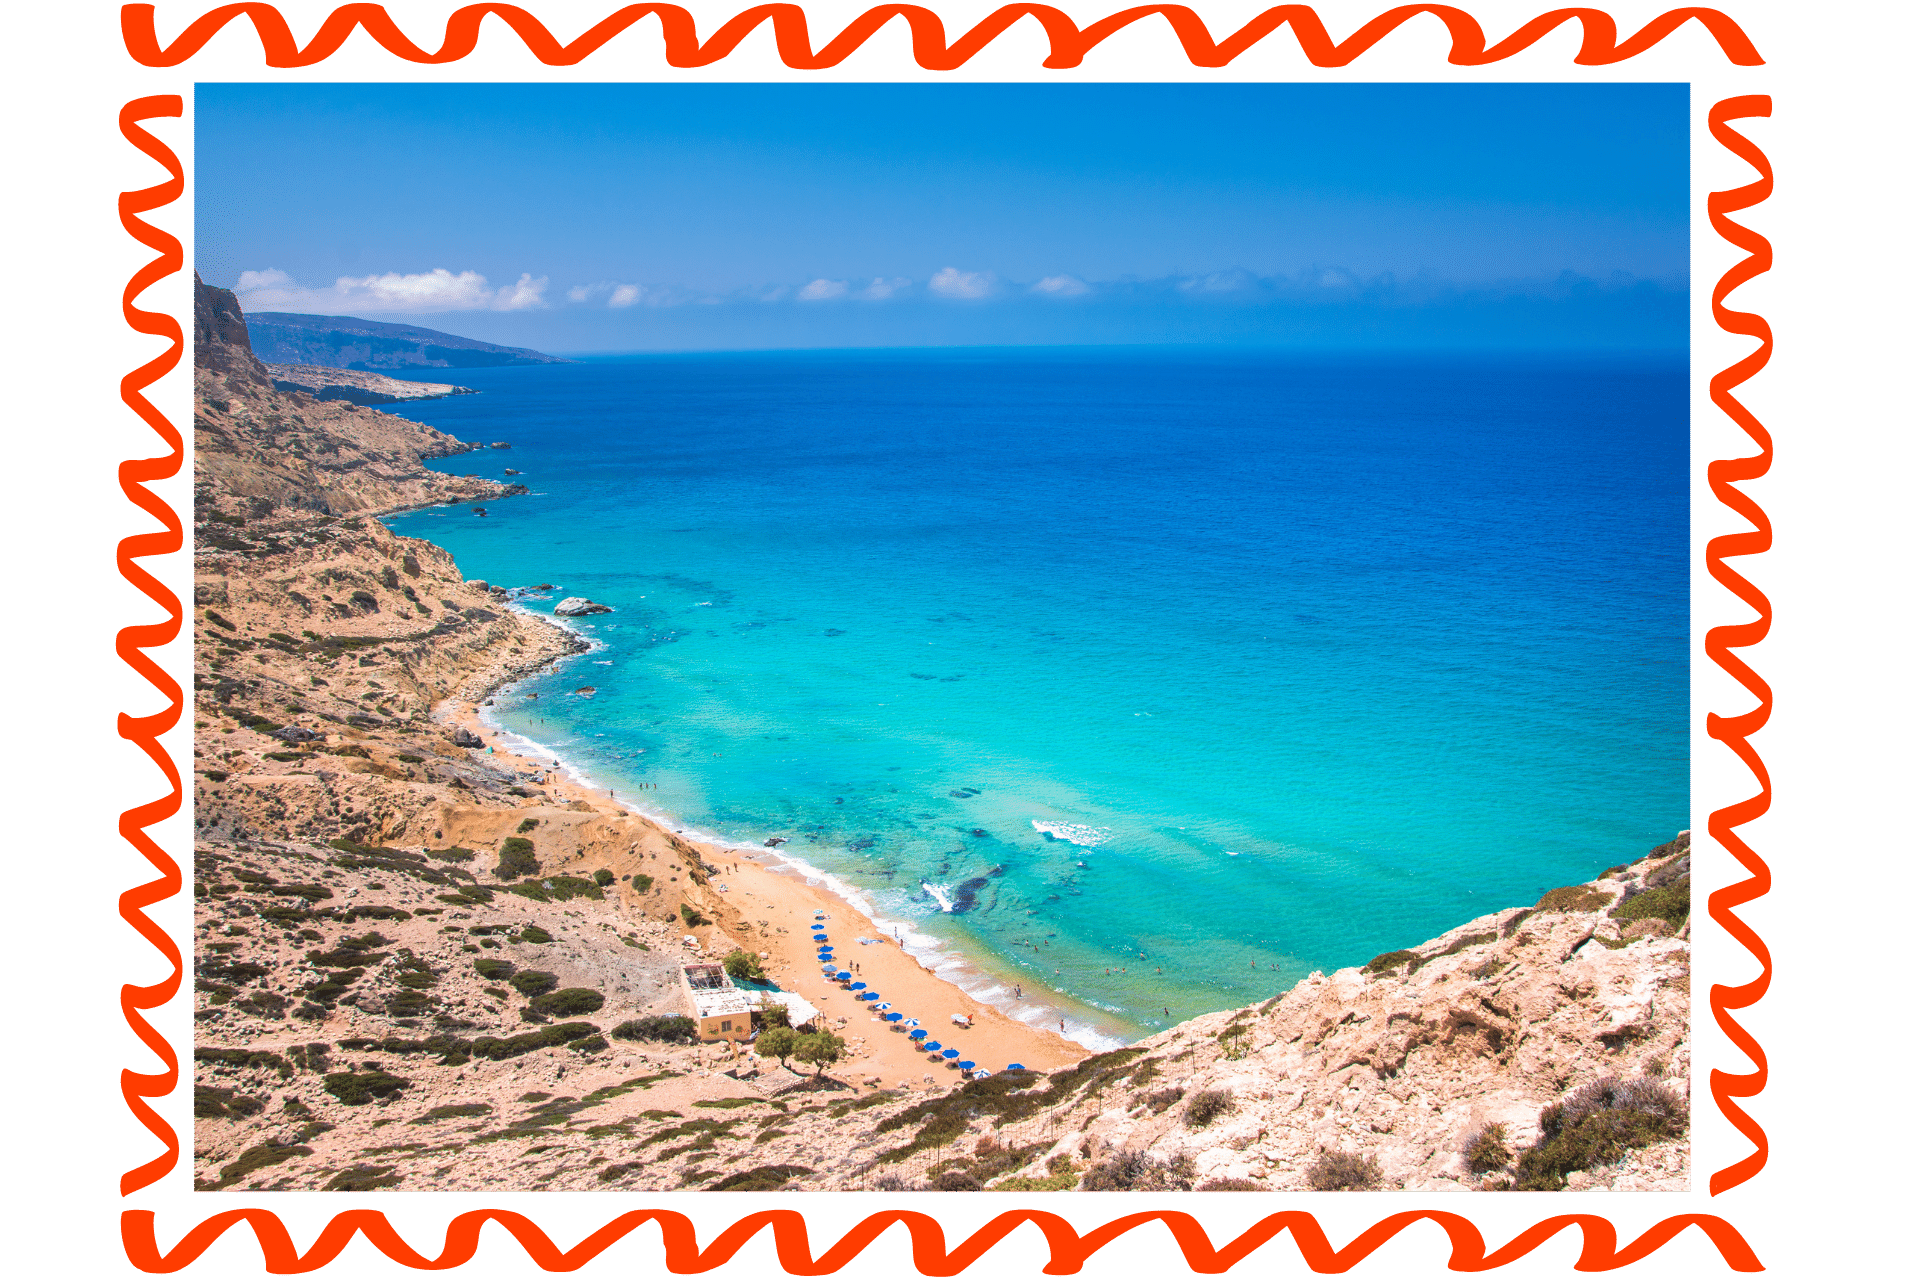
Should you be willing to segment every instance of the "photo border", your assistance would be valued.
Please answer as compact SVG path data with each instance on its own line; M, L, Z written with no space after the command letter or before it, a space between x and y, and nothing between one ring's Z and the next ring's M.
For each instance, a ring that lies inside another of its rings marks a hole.
M487 17L510 29L545 66L575 66L639 22L656 18L669 67L710 67L770 23L781 62L795 71L834 68L896 19L911 28L913 60L925 71L956 71L1021 20L1033 19L1048 37L1047 69L1075 68L1101 42L1147 17L1161 17L1195 68L1221 68L1284 26L1314 67L1345 67L1410 20L1438 19L1450 36L1449 66L1482 66L1514 56L1570 22L1583 31L1576 66L1612 65L1640 56L1689 23L1703 27L1732 66L1766 65L1744 30L1723 11L1692 6L1662 13L1622 42L1613 16L1594 8L1551 10L1489 47L1481 23L1454 6L1406 5L1383 12L1337 43L1310 5L1271 7L1220 42L1191 8L1155 4L1121 10L1084 28L1050 5L1003 5L949 45L941 18L919 5L880 5L861 14L816 52L803 6L771 3L743 10L700 42L693 14L675 4L628 4L565 44L525 7L486 3L454 10L437 51L417 46L379 3L337 7L303 46L274 4L253 2L211 8L163 44L151 3L122 6L120 32L125 51L144 68L182 68L230 24L251 24L269 68L307 68L326 62L358 31L404 62L446 66L474 52ZM318 1271L361 1236L394 1263L420 1270L458 1268L474 1258L485 1223L500 1223L541 1270L576 1270L645 1223L660 1226L664 1267L677 1274L714 1270L769 1228L781 1268L793 1276L837 1273L896 1223L909 1229L914 1267L927 1276L963 1273L1022 1224L1037 1225L1048 1243L1047 1275L1076 1274L1104 1247L1145 1223L1162 1222L1194 1272L1221 1273L1285 1231L1313 1272L1347 1272L1415 1222L1433 1221L1447 1233L1449 1270L1489 1270L1514 1263L1571 1226L1581 1233L1577 1271L1615 1270L1647 1258L1689 1228L1699 1228L1732 1271L1764 1269L1740 1230L1718 1214L1666 1216L1624 1244L1608 1217L1588 1213L1547 1216L1490 1252L1482 1232L1463 1214L1429 1210L1390 1213L1336 1249L1310 1211L1271 1213L1220 1248L1193 1215L1175 1211L1129 1212L1084 1233L1053 1212L1018 1209L996 1215L950 1249L938 1218L920 1211L887 1210L868 1215L816 1258L804 1213L786 1208L745 1214L701 1249L689 1216L657 1208L623 1213L566 1250L528 1215L477 1209L452 1216L438 1256L416 1252L378 1209L337 1212L304 1252L272 1209L246 1208L212 1214L162 1249L154 1209L123 1208L119 1233L127 1261L146 1273L184 1270L240 1222L251 1228L270 1273ZM1757 454L1708 461L1705 474L1714 499L1751 528L1711 538L1703 556L1708 575L1755 612L1754 620L1709 628L1703 653L1757 700L1740 715L1706 714L1706 736L1724 744L1753 775L1758 794L1710 813L1707 833L1738 861L1747 877L1708 894L1708 916L1759 962L1760 974L1742 985L1712 984L1708 1004L1719 1029L1754 1065L1750 1072L1710 1071L1714 1107L1754 1148L1707 1179L1713 1197L1755 1178L1768 1163L1766 1131L1740 1104L1767 1087L1766 1052L1734 1015L1764 998L1773 974L1768 946L1734 911L1770 891L1769 866L1734 830L1765 815L1773 801L1768 770L1751 741L1773 710L1770 686L1736 651L1760 644L1772 623L1769 599L1726 561L1769 551L1772 527L1764 509L1738 485L1766 476L1773 460L1770 434L1733 393L1769 363L1773 334L1763 316L1727 306L1729 294L1772 268L1770 241L1730 217L1770 199L1775 181L1766 153L1732 123L1772 115L1770 95L1721 98L1706 110L1710 137L1758 175L1750 184L1705 195L1711 230L1743 255L1712 288L1711 317L1720 330L1758 345L1709 379L1711 402L1757 446ZM180 318L135 305L146 289L185 269L181 241L144 220L185 194L185 170L177 154L143 125L183 115L183 96L159 93L129 100L118 113L124 140L168 172L165 181L119 195L118 214L125 232L156 255L125 284L122 319L134 333L166 340L168 348L121 379L120 400L160 436L167 453L119 464L121 492L163 528L122 538L115 559L120 576L169 615L164 621L121 628L114 650L168 702L152 716L119 715L117 730L160 768L170 793L120 814L119 831L159 875L119 896L119 915L172 966L161 983L121 986L121 1011L129 1027L165 1065L161 1072L121 1071L126 1108L166 1149L119 1177L122 1198L150 1189L179 1164L180 1139L149 1103L180 1086L180 1054L143 1014L171 1002L184 980L180 947L146 912L182 892L181 869L146 829L179 813L184 799L180 772L160 739L181 721L183 689L147 652L175 642L184 619L178 597L138 562L184 550L181 517L147 485L177 476L186 458L182 434L144 392L178 366L186 350Z

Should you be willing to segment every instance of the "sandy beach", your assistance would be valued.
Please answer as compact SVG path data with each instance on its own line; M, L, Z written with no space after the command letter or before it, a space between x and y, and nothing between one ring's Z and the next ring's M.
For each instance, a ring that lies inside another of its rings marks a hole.
M481 719L481 702L461 699L441 704L439 719L482 737L501 766L543 774L548 806L572 806L641 823L651 834L642 846L689 846L721 873L688 892L713 923L688 929L702 956L722 955L737 948L760 954L767 978L820 1008L826 1027L847 1040L850 1056L832 1071L838 1078L867 1087L947 1088L962 1078L954 1063L967 1060L994 1071L1017 1063L1043 1072L1081 1060L1091 1051L1053 1029L1030 1026L973 997L924 966L851 903L773 851L744 851L683 837L616 800L610 792L587 787L543 759L510 749L505 736ZM823 976L812 937L817 913L822 913L839 965L880 995L879 1001L858 1001L855 993ZM960 1052L955 1060L919 1051L907 1034L905 1018L916 1018L930 1040ZM906 1017L890 1025L872 1006L883 1003Z

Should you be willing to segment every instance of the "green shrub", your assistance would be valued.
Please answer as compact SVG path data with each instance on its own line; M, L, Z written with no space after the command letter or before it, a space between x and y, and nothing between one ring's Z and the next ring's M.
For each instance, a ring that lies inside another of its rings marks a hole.
M534 847L531 841L515 835L502 841L499 860L492 873L497 879L509 880L536 875L540 870L540 863L534 855Z
M324 1089L344 1104L349 1106L364 1105L379 1097L387 1097L408 1087L411 1083L408 1079L396 1076L379 1068L361 1073L347 1072L329 1073L323 1077Z
M1164 1162L1153 1158L1138 1150L1125 1150L1090 1168L1081 1180L1081 1189L1087 1191L1113 1191L1190 1190L1193 1170L1191 1158L1183 1155Z
M814 1172L811 1168L797 1165L765 1165L727 1176L706 1189L713 1192L734 1191L762 1191L779 1189L795 1178L809 1176Z
M625 1021L614 1028L611 1034L618 1039L629 1041L651 1041L667 1043L693 1043L697 1037L697 1026L692 1018L678 1015L651 1015L638 1019Z
M541 879L531 879L504 886L507 892L541 902L566 901L577 897L598 901L604 900L604 894L600 886L587 879L562 875L554 875Z
M683 902L678 907L681 918L688 927L697 927L712 923L687 903Z
M1628 922L1641 919L1657 918L1664 920L1677 932L1687 920L1691 909L1690 886L1690 875L1667 885L1644 892L1628 900L1609 913L1612 918Z
M605 1005L605 997L596 990L585 988L563 988L537 996L531 1002L531 1007L537 1012L550 1017L576 1017L596 1012Z
M1497 1122L1490 1122L1470 1132L1462 1147L1469 1169L1475 1173L1484 1173L1505 1167L1512 1157L1504 1125Z
M636 891L643 894L649 892L653 886L655 880L652 876L636 872L631 879L631 883Z
M1370 1154L1360 1154L1343 1150L1323 1151L1306 1173L1310 1189L1318 1191L1352 1191L1370 1189L1378 1185L1382 1175L1377 1158Z
M762 1026L770 1029L777 1028L787 1028L791 1027L789 1011L784 1003L766 997L757 1010L761 1018Z
M595 871L592 876L593 881L603 889L612 886L615 882L615 877L609 869L603 868Z
M730 977L737 980L761 980L764 976L758 956L745 950L735 950L727 955L722 962L723 968Z
M527 943L544 945L553 942L551 934L536 925L526 925L519 934L515 936L515 940Z
M473 964L474 969L482 978L493 981L507 980L516 972L516 966L511 962L503 959L483 957L475 960Z
M603 1036L595 1035L568 1042L565 1046L570 1050L582 1053L591 1053L601 1051L609 1048L608 1042Z
M1551 890L1540 899L1534 909L1538 911L1569 912L1588 912L1595 911L1613 901L1613 895L1589 886L1580 885L1562 887Z
M444 849L428 850L428 855L432 858L445 861L465 863L471 861L475 855L473 850L459 846L452 846Z
M333 1192L360 1192L398 1185L403 1179L393 1172L393 1166L379 1166L357 1165L337 1174L325 1184L323 1190Z
M789 1027L783 1025L769 1027L761 1032L754 1043L755 1051L763 1057L771 1057L783 1063L792 1055L800 1036Z
M406 753L399 753L396 758L404 763L411 764L420 764L425 763L425 758L416 754Z
M549 972L537 970L524 970L513 974L507 981L517 991L524 997L532 998L540 996L552 991L557 985L557 976Z
M471 1103L443 1105L436 1107L409 1122L414 1125L422 1125L435 1123L441 1120L455 1118L467 1118L489 1114L493 1109L490 1104Z
M1364 971L1370 974L1379 975L1387 973L1410 963L1416 969L1423 958L1417 953L1410 950L1396 950L1376 956L1364 966Z
M1205 1089L1194 1093L1188 1101L1184 1113L1185 1124L1190 1128L1202 1128L1235 1109L1232 1093L1224 1089Z
M530 817L522 820L517 826L516 831L519 835L524 835L528 832L536 828L539 824L539 820L535 818Z
M1645 1078L1624 1081L1608 1076L1583 1085L1540 1113L1540 1139L1516 1159L1513 1190L1563 1190L1567 1173L1618 1160L1628 1150L1680 1135L1686 1128L1685 1107L1680 1097L1665 1084Z
M600 1032L594 1024L581 1022L553 1025L511 1037L478 1037L472 1043L471 1049L473 1056L496 1060L504 1060L543 1048L563 1046L575 1041L597 1036Z
M239 1181L262 1169L271 1167L292 1158L313 1154L307 1146L279 1146L263 1143L244 1150L238 1159L222 1168L220 1180L213 1186L218 1189Z

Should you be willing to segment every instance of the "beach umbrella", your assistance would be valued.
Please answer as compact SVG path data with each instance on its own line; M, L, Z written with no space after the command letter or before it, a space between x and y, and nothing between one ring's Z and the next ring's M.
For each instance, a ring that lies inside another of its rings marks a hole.
M942 1047L939 1042L929 1040L921 1047L930 1052L938 1052Z
M891 1022L896 1022L900 1021L903 1015L896 1012L884 1014L884 1020Z
M823 943L828 941L828 935L824 933L817 933L812 936L814 941Z
M860 994L857 999L865 1001L876 1001L880 998L877 992L869 991Z
M883 1011L891 1009L890 1003L882 1003L877 1007Z
M950 1060L958 1058L959 1051L955 1049L945 1049L942 1054L943 1058Z
M1016 1071L1024 1071L1028 1069L1022 1064L1015 1063L1010 1065L1005 1069L1009 1072Z
M914 1029L908 1033L911 1039L922 1039L928 1036L928 1032L923 1029Z
M973 1061L961 1061L956 1064L960 1069L968 1071L975 1069L976 1065Z
M844 981L851 978L851 973L844 970L840 970L835 975L836 979Z
M868 985L863 981L859 982L855 982L851 984L851 989L857 991L866 989Z

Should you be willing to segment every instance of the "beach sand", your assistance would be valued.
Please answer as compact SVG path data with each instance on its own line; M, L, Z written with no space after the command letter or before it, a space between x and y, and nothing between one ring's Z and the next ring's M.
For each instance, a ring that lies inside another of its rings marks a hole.
M738 947L761 954L766 975L782 989L795 992L822 1011L824 1026L846 1040L850 1055L829 1072L843 1081L865 1087L947 1088L963 1078L952 1061L970 1061L995 1072L1015 1063L1044 1072L1082 1060L1091 1051L1052 1028L1034 1028L975 998L922 965L855 906L772 851L745 851L689 839L615 800L608 791L592 789L551 768L552 761L510 751L502 734L481 720L479 703L460 700L440 704L438 718L481 736L502 766L546 772L547 806L590 806L599 814L624 817L651 833L645 843L664 847L675 840L698 851L701 860L721 870L698 894L698 907L716 923L686 930L699 944L688 948L688 961L724 954ZM816 911L825 913L829 938L842 969L860 966L856 976L896 1011L919 1020L931 1040L960 1051L958 1059L935 1061L915 1048L904 1029L896 1030L850 991L823 977L812 937ZM964 1028L951 1020L956 1013L971 1020Z

